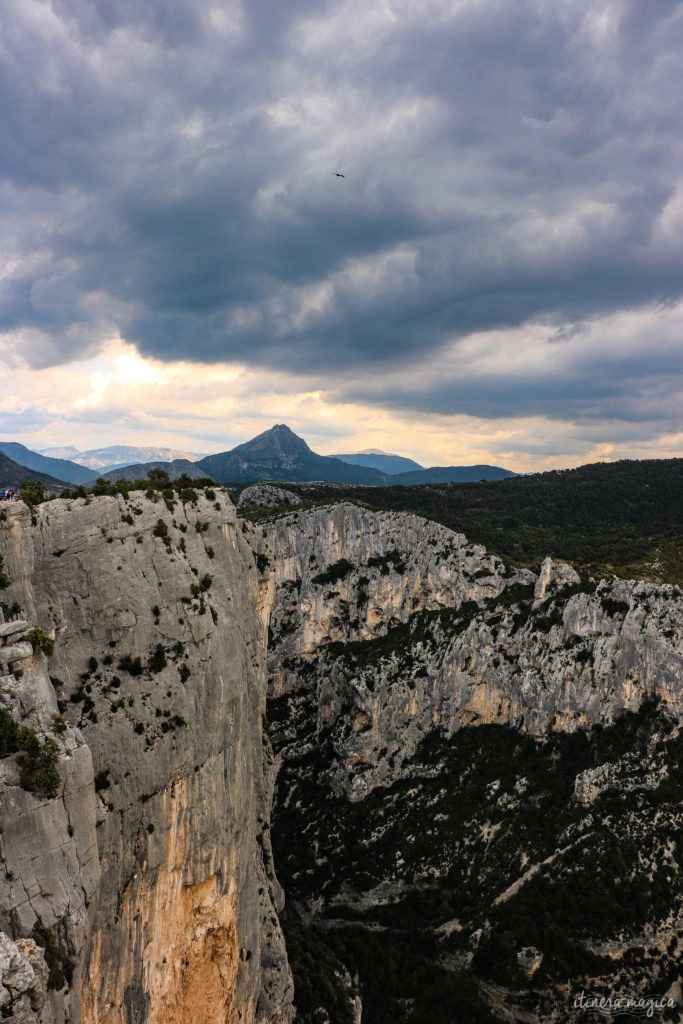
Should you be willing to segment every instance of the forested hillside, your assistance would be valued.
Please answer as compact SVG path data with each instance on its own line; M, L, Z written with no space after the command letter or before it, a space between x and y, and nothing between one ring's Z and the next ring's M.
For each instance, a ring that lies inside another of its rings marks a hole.
M389 487L349 487L325 484L286 485L313 503L347 500L361 501L374 508L411 511L460 531L516 565L537 568L546 554L591 572L675 583L683 583L683 459L597 463L573 469L480 483Z

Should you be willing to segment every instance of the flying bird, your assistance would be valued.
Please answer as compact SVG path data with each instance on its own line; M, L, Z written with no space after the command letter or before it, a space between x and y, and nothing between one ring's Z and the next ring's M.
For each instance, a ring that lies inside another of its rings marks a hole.
M344 178L345 176L345 175L339 172L333 172L337 177Z

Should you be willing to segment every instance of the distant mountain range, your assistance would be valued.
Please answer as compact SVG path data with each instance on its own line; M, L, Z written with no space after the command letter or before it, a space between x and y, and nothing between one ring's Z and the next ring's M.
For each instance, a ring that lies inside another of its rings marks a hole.
M0 487L5 488L18 489L24 481L40 481L51 494L59 494L68 484L63 480L56 479L49 475L40 473L22 466L9 457L0 450Z
M229 451L201 459L195 464L220 483L250 482L264 479L298 481L323 481L380 486L403 484L501 479L516 475L505 469L489 466L424 468L412 460L378 451L361 452L335 456L321 456L311 450L305 441L283 424L279 424L248 442Z
M360 466L352 466L334 456L321 456L313 452L305 441L283 424L278 424L249 441L229 451L206 457L195 464L220 483L236 483L263 480L279 480L302 481L323 480L342 483L359 483L381 486L386 482L387 476L377 470Z
M44 449L41 454L52 458L69 460L92 470L113 469L123 466L156 462L167 462L183 459L194 462L202 458L202 454L162 447L146 447L119 445L114 445L101 448L82 451L73 446L56 447Z
M227 451L203 457L166 448L150 447L114 446L82 452L72 446L47 448L40 454L16 442L0 442L0 450L17 464L58 482L89 486L101 475L110 480L142 478L153 467L164 468L172 480L185 473L192 478L209 477L220 483L242 483L269 480L308 482L315 481L372 486L403 485L504 479L515 475L508 470L493 466L460 466L424 468L412 459L376 450L325 457L313 452L305 441L284 424L278 424L249 441Z
M388 453L378 450L369 449L358 453L336 454L335 457L349 464L359 466L376 469L388 475L421 470L425 468L411 459L397 455Z
M96 480L99 474L66 458L49 457L31 450L16 442L0 442L0 451L20 466L33 470L37 473L48 475L52 478L76 485L92 483Z
M459 482L476 482L484 480L497 480L515 476L514 472L495 466L484 465L439 467L425 468L412 459L376 450L368 450L358 453L340 454L335 457L353 465L370 467L379 470L391 478L388 482L392 485L404 485Z

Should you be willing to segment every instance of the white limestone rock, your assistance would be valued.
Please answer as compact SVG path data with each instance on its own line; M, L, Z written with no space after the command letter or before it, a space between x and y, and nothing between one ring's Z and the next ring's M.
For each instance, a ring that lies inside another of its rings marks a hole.
M539 575L535 585L534 594L534 609L542 604L550 594L558 592L564 588L580 584L580 576L571 566L565 563L557 563L547 556L542 563Z
M264 555L261 531L239 523L227 493L217 488L214 496L168 506L143 495L50 501L36 508L34 526L28 509L18 501L0 525L0 554L12 583L4 599L21 604L26 618L56 638L52 658L30 654L19 678L0 676L0 702L19 720L61 744L62 793L54 800L41 799L18 786L17 756L0 760L0 926L29 936L37 921L57 932L75 966L70 991L51 993L42 1024L148 1018L203 1022L238 1016L256 1020L259 1000L283 1023L292 1017L292 982L276 911L277 887L265 878L272 780L265 771L262 738L267 618L273 590L265 567L256 567L255 551ZM137 675L124 668L140 658ZM159 644L164 658L152 660Z
M449 735L466 724L505 724L539 737L551 730L571 731L599 722L608 724L625 711L636 711L646 699L657 698L674 717L683 717L683 604L678 587L612 580L580 587L580 577L570 566L544 561L541 577L508 568L461 535L411 515L367 511L348 503L287 515L265 526L275 558L276 594L271 621L273 640L269 656L272 693L295 693L315 708L316 736L327 735L335 752L328 770L335 787L354 800L398 778L423 736L437 724ZM404 629L416 612L448 610L454 615L433 615L427 634ZM374 654L372 644L401 625L396 645L384 645L382 657ZM366 641L362 657L344 656L344 644Z
M48 970L42 951L31 938L14 941L0 930L0 1015L13 1024L38 1024L42 1017L41 1012L45 1006L47 995Z
M238 508L252 507L256 506L266 508L294 507L302 504L303 500L299 495L282 487L264 483L260 483L249 486L242 491L238 500Z

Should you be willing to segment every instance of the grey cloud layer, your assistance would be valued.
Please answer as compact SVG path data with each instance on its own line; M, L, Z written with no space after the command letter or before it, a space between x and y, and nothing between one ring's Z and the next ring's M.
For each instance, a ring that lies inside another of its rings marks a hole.
M668 378L666 417L676 354L666 350L652 366L648 359L661 308L683 293L680 196L683 5L662 0L518 0L396 0L380 6L360 3L210 3L114 0L6 0L0 18L0 197L8 267L0 284L1 330L18 331L23 354L39 365L68 360L117 329L148 355L234 361L317 375L323 387L350 369L376 383L390 370L434 359L446 344L473 333L545 319L572 345L572 324L622 309L652 307L630 359L605 357L595 373L580 345L552 387L507 377L503 350L496 368L424 387L364 388L366 400L487 415L559 411L590 419L600 415L603 401L627 419L644 415L632 392ZM347 398L362 395L339 378Z

